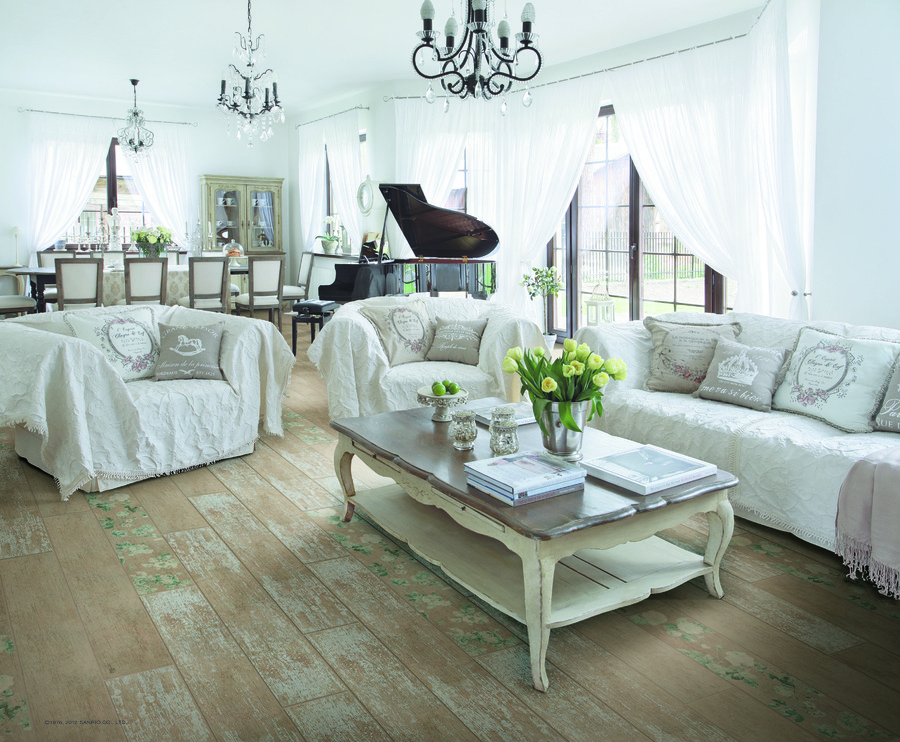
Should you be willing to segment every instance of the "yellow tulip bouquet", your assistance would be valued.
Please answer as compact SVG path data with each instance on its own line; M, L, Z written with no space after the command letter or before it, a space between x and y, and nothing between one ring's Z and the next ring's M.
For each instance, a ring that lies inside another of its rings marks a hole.
M620 381L626 379L627 365L619 358L605 359L593 352L585 342L579 345L573 339L565 339L562 356L553 361L544 347L523 350L520 346L509 349L501 367L508 373L517 373L521 380L521 394L527 393L532 403L534 414L544 434L548 435L541 415L550 403L559 403L560 422L571 431L582 432L572 414L572 403L590 401L590 408L587 420L603 413L602 401L603 389L611 379Z

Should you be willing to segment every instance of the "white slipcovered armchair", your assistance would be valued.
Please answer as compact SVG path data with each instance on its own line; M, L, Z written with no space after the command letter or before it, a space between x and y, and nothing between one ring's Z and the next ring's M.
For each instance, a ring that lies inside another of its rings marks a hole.
M431 297L416 299L405 297L380 297L351 302L341 307L318 335L308 351L309 359L315 364L326 383L330 417L334 419L362 416L417 407L416 389L437 380L448 379L458 383L469 392L469 399L497 396L514 401L518 392L517 378L503 372L501 366L507 350L513 346L532 347L545 344L540 328L533 322L515 314L508 306L499 303L472 299ZM481 337L477 365L446 361L410 362L392 366L375 325L361 313L365 309L409 305L414 302L422 302L431 322L437 324L437 317L461 320L487 319L487 324Z

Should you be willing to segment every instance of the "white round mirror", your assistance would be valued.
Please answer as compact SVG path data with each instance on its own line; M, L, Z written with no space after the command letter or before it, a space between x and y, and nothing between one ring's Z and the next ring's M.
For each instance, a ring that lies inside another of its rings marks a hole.
M366 180L361 183L358 189L357 196L358 203L360 210L363 215L368 215L372 210L374 203L374 185L369 176L367 176Z

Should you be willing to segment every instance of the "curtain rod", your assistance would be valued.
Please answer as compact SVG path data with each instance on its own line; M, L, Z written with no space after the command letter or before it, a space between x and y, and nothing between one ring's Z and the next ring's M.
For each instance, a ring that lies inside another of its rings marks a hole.
M18 107L18 113L29 112L33 112L57 115L79 117L102 119L118 121L124 120L124 117L116 117L71 113L65 112L49 111ZM145 119L145 123L158 123L182 125L197 127L198 123L194 122L164 121L158 120Z
M340 112L322 117L314 120L298 124L295 127L295 129L299 129L300 127L308 125L333 117L338 116L353 110L369 110L368 106L358 105Z
M737 35L675 51L665 53L632 62L628 62L602 69L562 79L530 86L526 89L536 89L569 81L584 78L663 58L670 56L689 52L698 49L730 42L738 39L747 37L756 25L771 2L771 0L767 0L765 4L751 25L747 32ZM384 96L383 103L393 100L421 99L425 96ZM514 92L521 92L520 89Z

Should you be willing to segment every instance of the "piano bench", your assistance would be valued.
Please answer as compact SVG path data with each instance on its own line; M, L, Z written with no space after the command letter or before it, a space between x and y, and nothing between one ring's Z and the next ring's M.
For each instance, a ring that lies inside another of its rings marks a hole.
M292 347L294 355L296 355L297 339L297 325L302 322L310 324L311 342L315 340L316 326L320 329L341 305L335 302L324 300L307 300L293 304L292 309L293 313L292 320Z

